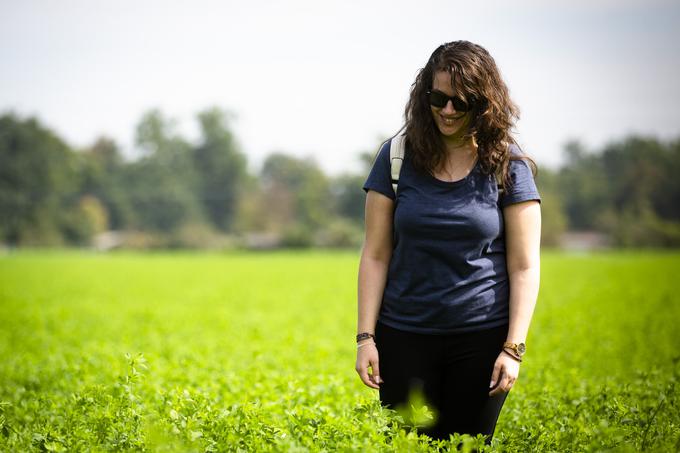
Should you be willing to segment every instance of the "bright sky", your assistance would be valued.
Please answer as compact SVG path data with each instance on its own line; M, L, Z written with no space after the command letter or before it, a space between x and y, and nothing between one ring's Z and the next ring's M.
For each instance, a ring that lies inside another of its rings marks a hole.
M594 148L634 132L670 139L680 135L680 2L607 0L461 2L449 0L394 1L320 0L265 1L21 0L0 0L0 112L12 110L22 116L35 115L75 147L86 146L103 134L114 138L129 156L134 154L134 129L144 111L156 107L178 121L178 131L192 139L197 136L196 112L215 105L235 113L233 128L253 170L274 150L315 158L328 173L359 169L358 152L376 150L379 138L391 135L399 129L408 91L416 73L439 44L463 38L485 46L495 58L523 115L517 127L519 144L540 164L554 167L562 161L562 144L575 138Z

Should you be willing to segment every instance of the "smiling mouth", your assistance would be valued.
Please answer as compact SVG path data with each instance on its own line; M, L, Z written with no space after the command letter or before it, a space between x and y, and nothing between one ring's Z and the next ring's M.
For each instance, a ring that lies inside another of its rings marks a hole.
M441 116L440 116L445 125L452 125L454 124L456 120L462 119L465 115L461 115L461 116L449 118Z

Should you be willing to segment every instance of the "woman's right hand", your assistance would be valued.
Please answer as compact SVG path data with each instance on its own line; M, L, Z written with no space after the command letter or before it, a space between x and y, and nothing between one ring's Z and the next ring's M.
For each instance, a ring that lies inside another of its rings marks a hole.
M375 389L379 389L379 384L383 382L379 373L379 355L375 343L371 342L371 344L366 344L358 348L357 353L356 370L360 377L363 383L367 386ZM371 368L371 372L369 374L369 367Z

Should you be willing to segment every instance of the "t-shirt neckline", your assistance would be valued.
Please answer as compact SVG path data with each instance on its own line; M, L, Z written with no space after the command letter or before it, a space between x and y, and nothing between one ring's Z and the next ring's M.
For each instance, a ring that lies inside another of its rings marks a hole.
M458 180L454 181L444 181L437 178L429 172L427 174L428 179L438 185L445 187L454 187L463 184L468 181L471 177L473 173L477 171L479 164L479 156L477 155L475 159L475 163L469 173L464 177Z

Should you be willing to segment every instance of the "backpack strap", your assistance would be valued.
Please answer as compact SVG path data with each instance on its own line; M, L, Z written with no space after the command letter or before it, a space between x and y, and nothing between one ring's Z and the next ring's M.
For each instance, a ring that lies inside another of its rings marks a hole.
M405 135L400 134L391 139L390 148L390 157L391 179L392 186L396 198L398 183L404 156L405 144Z

